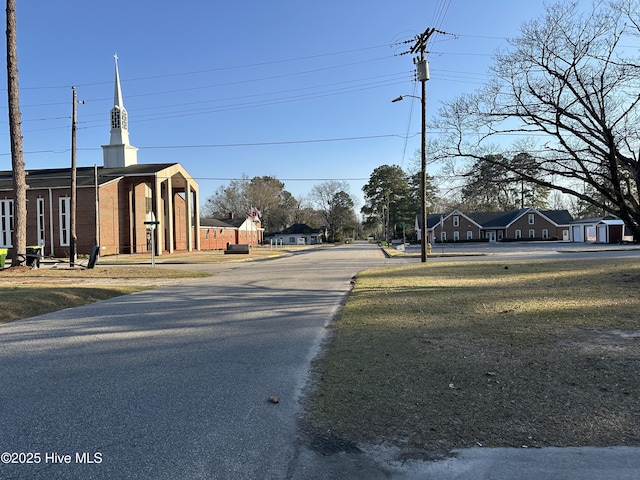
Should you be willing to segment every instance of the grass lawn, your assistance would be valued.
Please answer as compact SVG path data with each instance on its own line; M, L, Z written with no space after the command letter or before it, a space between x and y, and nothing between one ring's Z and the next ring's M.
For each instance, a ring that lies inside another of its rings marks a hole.
M357 276L355 286L332 329L325 356L314 364L316 383L306 399L308 425L316 434L340 438L347 442L389 442L441 452L464 447L516 447L640 445L640 264L636 261L594 261L478 262L448 262L407 265L363 272Z
M308 245L300 246L290 245L278 247L263 246L251 247L249 254L224 254L224 250L206 250L195 252L188 252L167 254L155 257L156 264L189 264L220 263L234 261L253 260L257 260L277 257L286 254L314 248L327 248L333 246L332 244L324 244L322 245ZM151 259L150 254L138 254L128 255L126 254L105 256L100 258L100 263L104 265L131 264L151 264Z
M62 268L58 269L32 269L25 267L13 267L0 271L0 324L19 319L86 304L155 287L167 279L174 279L206 276L204 273L146 267L98 267L88 270Z

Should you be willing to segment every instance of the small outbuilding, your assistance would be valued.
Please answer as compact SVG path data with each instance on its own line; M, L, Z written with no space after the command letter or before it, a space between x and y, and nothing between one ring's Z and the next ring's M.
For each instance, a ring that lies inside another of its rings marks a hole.
M590 243L613 244L634 241L633 236L628 230L623 220L613 215L608 216L578 220L571 223L571 241L578 243Z

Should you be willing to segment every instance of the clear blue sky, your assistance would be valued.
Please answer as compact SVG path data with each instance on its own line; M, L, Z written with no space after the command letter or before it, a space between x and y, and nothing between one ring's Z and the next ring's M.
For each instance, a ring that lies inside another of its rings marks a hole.
M113 104L114 53L118 53L124 103L129 115L130 142L139 149L138 163L180 162L200 184L201 204L220 186L242 176L276 175L293 195L307 194L314 185L328 179L346 180L354 197L362 203L362 187L375 168L386 163L408 167L420 143L420 104L409 99L395 104L390 100L402 94L418 94L411 55L398 56L406 47L395 43L408 40L432 26L458 36L433 36L429 56L431 79L427 84L429 117L435 113L442 102L479 88L486 79L493 51L506 45L506 38L516 36L523 21L538 17L543 11L543 0L430 0L325 0L319 3L294 0L248 0L236 2L182 0L88 1L18 0L18 55L26 169L69 167L72 85L76 86L79 98L87 103L78 106L78 164L82 166L102 165L102 145L109 142L109 111ZM11 169L6 101L0 103L0 170ZM6 99L6 72L2 70L2 86Z

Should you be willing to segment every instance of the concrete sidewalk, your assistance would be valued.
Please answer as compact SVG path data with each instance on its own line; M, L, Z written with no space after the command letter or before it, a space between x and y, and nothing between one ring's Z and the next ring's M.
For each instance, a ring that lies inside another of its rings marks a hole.
M477 448L461 451L458 457L426 465L416 465L416 470L401 478L431 478L443 480L453 479L462 480L552 480L601 480L605 479L628 480L640 480L640 449L631 447L597 448L583 448L501 449L487 449Z
M306 450L299 455L298 462L299 470L291 477L296 480L309 479L313 480L328 479L339 480L343 479L376 480L388 479L399 480L609 480L640 480L640 448L630 447L613 447L605 448L587 447L558 448L552 447L539 449L495 448L475 448L455 451L455 456L435 461L400 459L403 455L391 449L374 448L362 453L341 453L325 456Z

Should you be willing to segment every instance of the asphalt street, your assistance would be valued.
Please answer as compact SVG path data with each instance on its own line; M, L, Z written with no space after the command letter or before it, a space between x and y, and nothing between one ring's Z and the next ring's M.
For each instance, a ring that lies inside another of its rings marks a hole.
M373 245L357 244L314 250L268 261L196 266L214 274L209 278L185 281L179 285L139 293L0 326L0 479L352 479L441 480L640 479L640 448L531 449L469 449L438 461L427 461L394 449L362 446L354 450L322 451L311 447L300 431L300 395L308 378L310 361L318 354L326 329L349 289L352 276L362 269L393 264Z
M211 265L213 276L173 286L121 297L0 326L0 452L4 452L0 468L1 479L288 479L298 454L296 443L300 393L308 374L309 362L317 352L326 327L350 288L350 280L359 270L387 263L379 249L364 244L316 250L269 261Z

